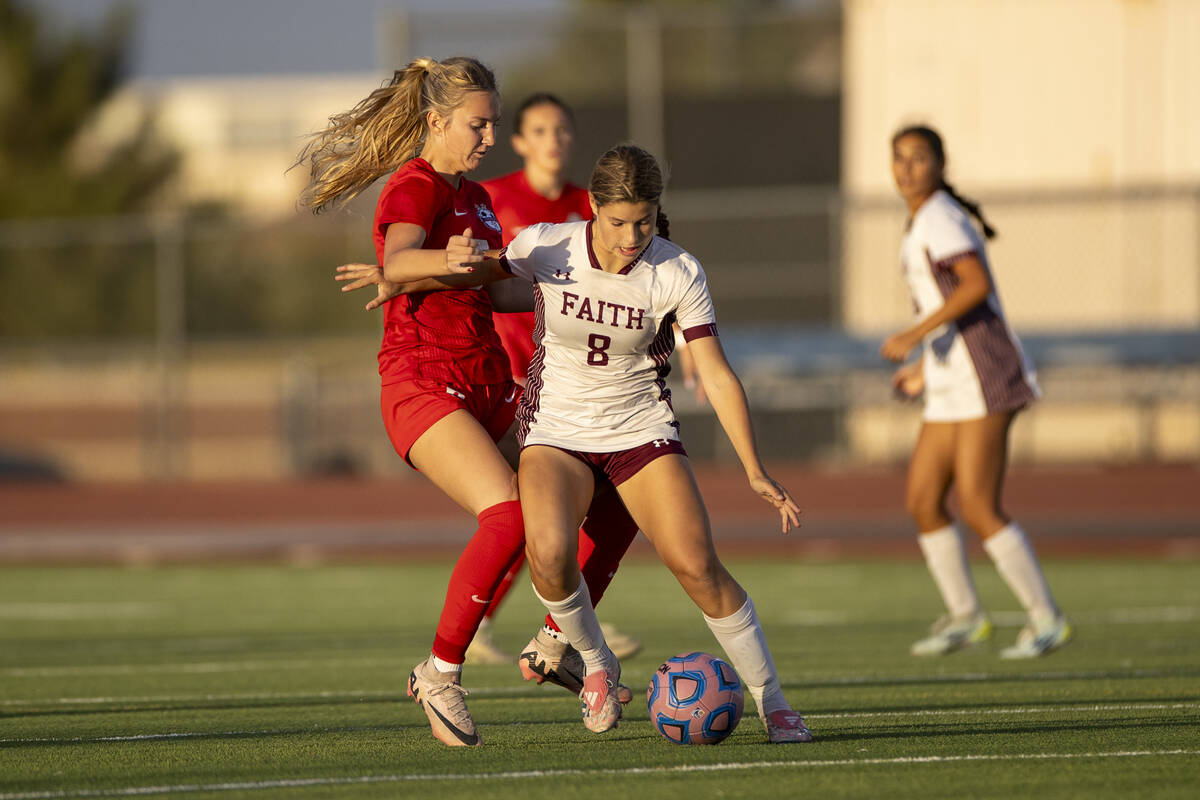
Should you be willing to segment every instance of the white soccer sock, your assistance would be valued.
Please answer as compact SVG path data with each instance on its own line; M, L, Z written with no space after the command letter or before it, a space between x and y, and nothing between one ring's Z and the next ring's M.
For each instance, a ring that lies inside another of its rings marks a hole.
M774 664L751 599L747 596L745 604L737 611L725 618L716 619L703 615L706 622L755 701L760 717L778 710L786 710L790 707L783 695Z
M431 653L430 660L435 669L439 672L444 673L461 673L463 664L456 664L440 659Z
M1013 521L983 541L984 548L995 564L1000 574L1031 618L1036 620L1057 617L1059 611L1042 571L1038 560L1022 529Z
M581 579L576 591L562 601L548 600L535 592L565 636L581 655L587 673L602 669L613 669L617 662L606 643L592 604L586 581Z
M969 617L979 612L980 604L966 555L966 549L960 535L952 524L918 536L918 543L924 555L927 566L951 616L955 618Z

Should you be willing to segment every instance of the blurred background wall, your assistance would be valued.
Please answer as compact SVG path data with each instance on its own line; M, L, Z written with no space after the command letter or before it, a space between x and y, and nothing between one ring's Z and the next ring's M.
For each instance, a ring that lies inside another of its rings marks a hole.
M113 4L0 0L4 87L0 101L0 472L91 480L282 478L318 474L408 474L378 422L375 358L380 320L331 280L335 264L372 257L369 234L375 192L320 218L295 210L305 175L291 166L306 134L355 103L415 55L477 54L495 67L509 109L532 90L553 90L577 108L575 181L584 184L593 158L616 141L630 138L657 150L670 164L672 235L705 263L729 353L747 383L768 457L838 465L894 464L907 457L919 412L888 397L887 368L874 354L881 336L905 323L909 307L896 259L905 213L890 187L889 135L904 122L928 121L945 134L955 185L981 201L1001 234L990 252L1010 317L1038 360L1046 396L1015 428L1015 458L1037 462L1194 461L1200 454L1200 135L1200 5L1182 0L1048 0L1041 2L886 0L727 3L530 2L499 10L491 4L345 2L333 10L311 2ZM690 454L703 460L731 458L711 414L676 388ZM502 140L476 179L518 168ZM212 22L228 41L190 49Z

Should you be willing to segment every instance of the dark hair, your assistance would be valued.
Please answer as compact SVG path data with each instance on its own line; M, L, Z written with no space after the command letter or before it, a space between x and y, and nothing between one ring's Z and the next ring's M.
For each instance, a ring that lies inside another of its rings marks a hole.
M573 110L560 98L552 93L544 92L539 92L530 95L521 102L514 115L513 130L515 134L521 134L525 113L531 108L542 105L554 105L564 113L573 127L575 120Z
M657 235L664 239L669 239L669 221L659 202L665 187L665 177L657 159L645 149L632 144L621 144L605 152L597 161L590 178L588 188L598 207L618 202L628 202L633 203L648 202L658 206L657 221Z
M893 148L901 138L910 135L916 135L924 140L943 169L943 175L941 181L940 188L944 190L978 220L987 239L993 239L996 235L996 231L986 220L978 203L963 197L945 180L944 173L946 162L944 146L941 136L932 128L924 125L916 125L903 128L896 132L892 138Z

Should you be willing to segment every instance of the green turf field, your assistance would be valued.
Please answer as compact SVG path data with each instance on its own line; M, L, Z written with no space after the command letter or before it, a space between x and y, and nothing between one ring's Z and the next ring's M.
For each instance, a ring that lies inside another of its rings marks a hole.
M787 693L819 738L811 745L769 746L752 711L728 742L715 747L679 747L659 738L647 720L643 689L660 660L679 651L716 648L701 618L657 562L626 564L601 607L601 616L645 641L644 652L624 663L624 680L636 693L620 728L598 737L582 728L577 701L559 689L523 684L515 667L468 667L465 683L485 747L446 749L429 736L422 711L403 696L404 677L428 647L449 567L444 562L377 566L223 566L167 568L7 568L0 570L0 799L176 795L195 797L591 797L608 796L775 797L1195 797L1200 780L1200 567L1194 562L1112 561L1049 563L1047 574L1076 625L1078 639L1065 650L1033 663L1002 662L995 653L1017 633L1016 605L989 566L976 564L976 579L998 622L996 645L931 661L910 658L906 648L939 611L932 585L919 563L807 564L766 560L731 560L730 567L756 599ZM496 623L499 641L515 652L526 642L541 617L523 581Z

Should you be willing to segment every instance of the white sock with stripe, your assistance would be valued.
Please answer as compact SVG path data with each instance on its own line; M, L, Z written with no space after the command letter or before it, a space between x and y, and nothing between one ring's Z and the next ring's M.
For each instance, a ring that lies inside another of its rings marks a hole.
M922 533L918 536L918 543L923 554L928 568L952 618L969 617L979 612L980 604L967 558L965 545L954 525L948 525L933 531Z
M1036 621L1054 618L1060 614L1043 573L1038 559L1022 529L1013 521L983 541L984 548L995 564L1000 574L1031 618Z
M790 706L784 697L766 640L751 599L747 596L746 602L740 609L728 617L716 619L703 615L706 622L755 701L760 717L778 710L789 710Z
M581 579L576 591L561 601L552 601L543 597L534 589L535 594L549 612L563 634L582 656L587 674L602 669L613 669L617 662L607 645L593 607L586 581Z

